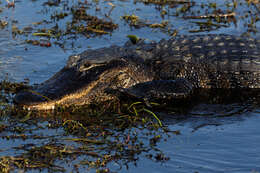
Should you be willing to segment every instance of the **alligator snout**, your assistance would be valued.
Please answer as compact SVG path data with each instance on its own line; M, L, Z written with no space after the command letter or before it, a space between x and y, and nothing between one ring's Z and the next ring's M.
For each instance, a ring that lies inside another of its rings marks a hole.
M43 96L39 95L41 94L34 93L33 91L27 90L29 91L22 91L17 94L16 95L14 99L14 103L18 105L22 105L20 104L27 105L34 104L47 101L49 100Z

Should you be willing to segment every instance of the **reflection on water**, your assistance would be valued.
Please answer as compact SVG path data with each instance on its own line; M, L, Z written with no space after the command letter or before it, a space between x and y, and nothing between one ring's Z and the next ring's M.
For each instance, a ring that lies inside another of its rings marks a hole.
M46 49L37 47L33 47L26 45L24 41L20 40L13 40L8 31L0 31L0 39L1 44L0 55L0 77L2 80L6 78L12 81L22 81L26 78L30 79L32 83L39 83L48 78L61 68L64 65L67 54L61 50L54 48L50 48Z
M177 128L182 131L182 135L178 136L171 144L171 155L173 155L172 159L169 163L169 165L174 165L175 168L181 172L193 171L204 172L247 172L260 171L259 160L260 162L259 145L260 140L259 131L259 126L260 120L259 113L259 109L254 111L245 113L243 115L242 121L235 118L233 120L228 120L229 123L225 124L225 118L218 122L220 125L206 126L195 131L190 127L186 125L182 126L177 125L175 126L169 126L173 129ZM238 114L233 116L239 116Z
M230 172L234 173L241 172L259 172L260 168L259 164L260 158L259 148L260 137L259 133L260 113L260 107L248 110L248 107L243 110L243 108L230 105L231 108L225 112L226 105L206 105L204 104L197 107L196 111L204 109L199 117L197 113L194 117L194 111L192 111L188 118L177 119L168 120L169 128L174 131L178 130L181 134L160 143L160 147L172 158L167 162L159 166L146 160L138 167L138 171L144 171L148 169L151 172L199 172L203 173L212 172L216 173L225 172ZM229 114L233 108L232 116L224 117L225 116L218 117L218 115ZM211 109L217 106L218 111ZM130 172L134 172L135 168L132 168ZM223 110L218 109L223 106ZM208 110L210 115L206 115Z

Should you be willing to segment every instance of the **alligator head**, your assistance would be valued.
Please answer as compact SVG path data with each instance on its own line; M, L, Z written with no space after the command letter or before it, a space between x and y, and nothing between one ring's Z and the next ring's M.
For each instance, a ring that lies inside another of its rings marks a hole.
M112 99L114 97L104 91L108 88L127 88L136 84L152 80L152 75L149 75L143 66L142 59L129 56L125 57L122 52L123 52L122 48L113 45L112 47L86 51L79 55L71 56L68 61L66 66L48 80L39 85L37 85L31 90L27 90L19 92L14 99L15 103L29 109L45 110L46 109L53 109L56 104L69 105L82 105L97 102L98 103Z

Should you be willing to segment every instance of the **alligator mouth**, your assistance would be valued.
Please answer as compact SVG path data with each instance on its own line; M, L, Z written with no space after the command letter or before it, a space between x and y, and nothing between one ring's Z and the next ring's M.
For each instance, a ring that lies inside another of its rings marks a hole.
M20 92L15 96L14 101L15 104L29 110L47 110L54 109L58 105L66 106L75 105L84 105L93 103L100 103L116 98L104 91L108 88L118 88L116 87L126 88L130 87L138 83L147 81L152 80L150 75L145 75L143 68L139 68L130 64L122 58L123 59L118 59L112 60L106 63L90 65L78 68L74 67L69 68L65 67L48 80L39 85L37 85L31 90L25 90Z
M43 95L33 90L23 90L25 91L21 91L17 94L16 95L14 99L14 103L17 105L21 106L29 110L32 108L33 109L38 109L39 105L42 103L49 101L49 103L52 102L51 99L50 99ZM54 104L50 104L48 105L50 106L46 105L47 109L54 109Z
M30 90L24 90L17 93L14 99L14 103L25 108L32 109L53 109L57 100L63 96L65 94L64 92L66 89L68 93L72 92L72 88L76 89L80 89L76 87L76 81L73 79L76 79L78 75L76 71L72 68L63 68L61 71L56 74L51 78L43 83L35 86Z

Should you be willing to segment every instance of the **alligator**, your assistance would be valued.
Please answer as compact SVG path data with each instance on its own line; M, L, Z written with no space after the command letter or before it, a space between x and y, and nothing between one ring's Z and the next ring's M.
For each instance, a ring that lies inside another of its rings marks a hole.
M127 97L134 96L147 100L156 99L176 99L189 97L196 88L214 89L218 88L231 89L260 89L260 40L244 36L222 35L200 35L180 36L172 38L168 40L163 39L159 42L140 40L136 45L128 41L122 46L117 46L113 45L109 47L87 50L77 55L70 56L65 67L63 68L52 77L41 84L33 86L32 90L26 90L18 92L14 99L15 103L29 109L35 109L39 110L52 109L57 105L82 105L94 103L100 103L118 98L120 93Z

